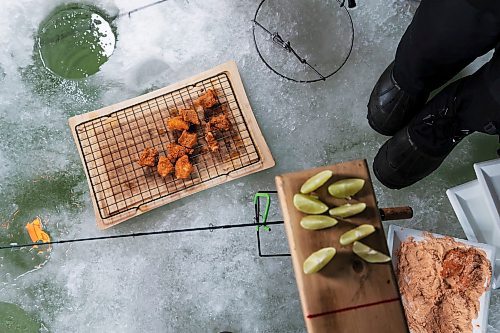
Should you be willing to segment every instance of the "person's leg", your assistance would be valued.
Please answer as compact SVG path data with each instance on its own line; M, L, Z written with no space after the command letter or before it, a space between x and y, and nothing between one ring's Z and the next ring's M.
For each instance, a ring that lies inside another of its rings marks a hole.
M382 146L374 160L374 171L378 179L385 185L391 188L402 188L410 185L424 178L437 169L452 150L465 136L475 131L491 134L500 134L500 51L497 51L492 59L474 74L452 83L427 103L423 110L416 115L408 126L399 132Z
M500 51L497 51L489 62L483 66L475 73L453 83L433 99L426 108L413 119L409 127L410 136L417 145L434 155L440 155L450 149L449 137L457 133L456 129L465 132L481 132L489 134L500 134Z
M499 9L495 12L489 8L471 5L468 0L422 0L410 25L403 36L398 46L394 63L389 66L378 81L372 93L368 107L368 119L371 126L380 133L387 135L392 135L405 126L424 104L430 92L444 84L461 70L475 59L493 49L500 37L500 1L490 2L490 6Z
M394 78L402 89L413 95L430 92L440 87L478 57L485 54L494 48L498 42L500 34L500 18L496 12L475 7L466 0L422 0L411 23L399 43L396 54L394 68ZM500 8L500 2L496 5Z

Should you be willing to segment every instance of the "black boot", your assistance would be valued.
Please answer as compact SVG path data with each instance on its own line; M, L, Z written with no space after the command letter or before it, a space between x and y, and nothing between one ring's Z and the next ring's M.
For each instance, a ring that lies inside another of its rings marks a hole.
M400 189L411 185L427 176L437 169L457 144L472 131L460 129L459 121L457 115L457 109L460 105L456 97L461 84L457 83L448 87L430 101L425 107L411 122L407 127L401 130L381 147L374 160L373 169L376 176L382 184L393 189Z
M372 91L368 105L368 113L367 118L370 125L373 129L381 134L391 136L407 125L413 117L422 107L428 98L428 94L423 94L420 96L413 96L403 91L394 79L393 72L394 62L388 66L379 79Z
M408 128L404 128L384 144L378 152L374 160L373 167L374 174L381 183L387 187L393 189L400 189L411 185L426 177L434 171L440 166L451 150L448 152L438 156L430 155L415 145L408 132Z

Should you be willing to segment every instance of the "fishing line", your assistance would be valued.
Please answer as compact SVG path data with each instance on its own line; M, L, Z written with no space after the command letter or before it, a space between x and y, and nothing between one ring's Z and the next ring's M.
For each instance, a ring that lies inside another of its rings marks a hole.
M178 229L147 232L134 233L115 235L95 237L82 238L63 240L44 242L20 244L14 243L7 245L0 246L0 250L9 249L13 249L27 247L56 244L73 243L91 241L114 239L122 238L139 237L155 235L167 234L182 233L200 231L211 231L222 229L229 229L249 227L274 225L283 224L283 221L272 221L274 222L258 223L230 224L222 225L211 225L207 227L202 227Z
M131 15L142 10L158 5L167 1L169 0L160 0L153 3L139 7L130 11L123 13L117 15L116 18L119 18L125 16L131 17Z

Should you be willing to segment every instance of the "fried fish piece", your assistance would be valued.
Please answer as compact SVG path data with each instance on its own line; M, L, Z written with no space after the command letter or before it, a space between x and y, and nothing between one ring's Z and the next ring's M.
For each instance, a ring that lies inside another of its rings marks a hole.
M200 123L200 121L197 113L195 109L190 108L188 109L180 109L179 111L179 115L182 117L184 121L195 125L199 125Z
M167 145L167 149L168 153L167 157L171 163L175 163L181 156L192 154L194 150L182 146L174 143L171 143Z
M178 116L174 117L167 119L167 128L170 130L178 130L180 131L189 129L189 124L185 121L184 121L182 116Z
M158 156L159 154L156 148L152 147L146 147L141 153L139 159L138 164L142 166L148 166L152 167L156 166L156 165L158 161Z
M223 131L226 131L230 129L230 124L229 120L225 114L219 114L219 115L212 117L209 122L211 126L213 126L215 129Z
M211 131L207 131L205 135L205 140L207 141L208 147L211 152L215 152L219 150L219 146L217 141L214 135Z
M157 171L158 173L161 177L165 177L172 173L174 170L174 166L167 157L163 156L162 155L159 159L157 167Z
M193 148L197 143L197 136L196 132L194 132L192 133L185 130L179 138L178 141L179 144L187 148Z
M206 92L194 101L194 105L203 107L204 109L211 108L216 105L218 104L217 96L214 90L209 88Z
M226 114L229 112L228 108L226 104L220 104L208 109L204 109L203 112L204 119L207 123L212 117L219 115L220 114Z
M189 162L189 158L186 154L178 159L175 165L175 177L178 179L184 179L189 178L191 173L193 172L194 168L190 161Z

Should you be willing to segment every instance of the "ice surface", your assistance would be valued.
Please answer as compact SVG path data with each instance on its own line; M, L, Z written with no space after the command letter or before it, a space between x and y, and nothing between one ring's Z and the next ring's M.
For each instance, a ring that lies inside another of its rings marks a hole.
M259 1L227 0L175 0L117 19L118 39L114 53L98 74L83 81L74 82L50 78L33 66L34 35L45 16L63 1L2 0L0 16L0 69L0 150L0 225L18 211L9 229L0 229L1 243L21 242L22 227L37 215L41 216L52 238L61 239L227 223L247 223L253 220L252 194L260 190L274 189L274 176L280 173L357 158L367 158L370 164L384 138L372 131L366 121L366 103L372 87L381 72L392 59L397 43L417 6L416 2L375 0L362 2L352 13L357 32L352 57L341 71L325 83L302 85L291 83L272 74L259 59L253 47L251 20ZM283 332L305 332L294 276L289 259L258 259L254 228L248 228L54 246L48 264L18 279L23 270L13 259L13 251L0 252L0 301L15 303L43 322L51 332ZM191 196L104 232L96 230L86 181L67 123L68 117L132 97L187 77L231 59L238 63L249 98L259 123L277 162L276 168ZM445 195L445 189L474 178L472 163L494 158L495 138L475 134L463 142L434 175L405 190L388 191L375 181L380 206L412 205L416 214L414 220L397 222L401 225L460 237L464 236ZM91 1L114 15L129 11L151 1L97 0ZM500 332L500 291L494 291L491 298L489 332ZM265 249L280 251L285 240L281 230L277 227L264 236L266 242L276 231L276 243ZM315 11L303 5L304 20L314 13L321 22L335 13ZM346 38L341 30L329 32L334 39ZM312 48L306 40L303 47Z
M95 28L90 30L95 30L94 34L98 38L100 47L103 49L103 53L106 57L110 57L115 47L115 42L116 42L114 34L111 27L109 23L103 19L100 15L94 14L91 15L92 23Z

